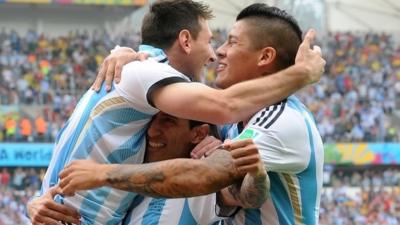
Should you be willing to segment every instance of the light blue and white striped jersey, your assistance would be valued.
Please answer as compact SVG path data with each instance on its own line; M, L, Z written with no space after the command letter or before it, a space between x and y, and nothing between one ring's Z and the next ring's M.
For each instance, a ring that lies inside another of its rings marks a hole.
M190 198L186 198L168 199L137 196L132 206L133 210L129 214L123 224L124 225L199 225L197 224L206 225L210 225L222 219L215 214L216 194L210 194L202 196Z
M159 110L152 106L148 98L151 91L166 84L177 82L187 82L191 80L168 65L157 61L167 62L165 55L155 54L156 60L151 58L143 62L133 62L124 66L122 71L121 82L113 85L112 92L106 93L104 86L99 93L91 90L87 91L79 102L67 123L60 132L55 145L52 158L44 179L41 193L45 192L50 187L58 183L58 173L71 161L79 159L90 159L102 163L110 163L127 164L143 162L145 147L145 135L147 126L151 119ZM84 224L119 224L126 214L130 204L136 195L135 193L130 193L106 187L102 187L94 190L77 192L75 196L63 198L59 197L57 199L67 205L79 210ZM147 52L152 50L149 46L145 46Z
M302 103L295 97L291 95L288 99L263 109L253 116L245 128L239 136L251 137L258 148L268 174L270 181L270 188L269 199L264 203L260 209L241 209L232 217L224 221L224 224L247 225L314 225L318 224L319 208L322 185L322 178L324 154L323 144L312 115ZM227 132L228 138L233 139L235 136L228 136L237 133L237 126L231 126Z

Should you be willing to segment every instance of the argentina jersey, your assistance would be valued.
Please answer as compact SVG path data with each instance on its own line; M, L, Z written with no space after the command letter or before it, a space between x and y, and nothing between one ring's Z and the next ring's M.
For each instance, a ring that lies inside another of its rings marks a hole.
M127 164L143 162L145 147L145 136L147 125L151 119L159 110L153 107L148 101L149 92L156 87L162 87L164 83L183 82L190 81L187 77L175 70L167 64L159 63L151 58L143 62L133 62L124 66L122 71L121 82L113 85L111 92L106 92L104 86L98 94L92 90L87 91L80 101L66 124L59 134L54 148L52 158L44 179L41 192L42 194L58 183L58 175L64 167L74 160L81 159L90 159L100 163L108 163ZM77 192L74 197L58 198L59 201L78 210L81 216L83 224L120 224L136 194L109 188L103 187L98 189ZM167 62L165 56L162 62Z
M210 225L219 224L220 218L215 214L216 194L207 195L189 198L181 198L171 199L137 196L131 207L133 209L124 221L123 225L199 225Z
M322 178L324 154L323 144L312 115L296 97L292 96L283 101L265 108L252 117L239 136L251 137L258 148L263 162L268 173L270 183L269 198L260 209L241 209L232 217L224 221L223 224L247 225L314 225L318 224L320 198L322 186ZM238 126L233 126L227 134L234 134ZM233 135L226 138L234 139Z

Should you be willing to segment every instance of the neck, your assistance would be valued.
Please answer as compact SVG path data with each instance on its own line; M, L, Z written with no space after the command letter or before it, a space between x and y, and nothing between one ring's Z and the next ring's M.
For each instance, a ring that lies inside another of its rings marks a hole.
M188 64L186 61L187 56L183 55L176 51L169 49L171 50L166 50L165 52L168 58L170 66L187 76L193 79L194 78L195 78L191 71L187 70Z

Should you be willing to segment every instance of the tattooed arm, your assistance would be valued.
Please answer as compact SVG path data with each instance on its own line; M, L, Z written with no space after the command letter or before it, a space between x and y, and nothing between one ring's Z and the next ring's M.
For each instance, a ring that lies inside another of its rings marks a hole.
M240 206L244 208L258 208L268 199L269 195L269 189L270 185L268 176L265 174L250 175L249 172L242 181L234 184L222 190L218 193L218 197L221 204L225 206Z
M153 163L134 165L98 164L92 161L84 160L75 161L68 166L60 173L62 194L68 195L72 195L77 191L91 189L103 186L108 186L145 195L159 197L189 197L207 194L219 191L221 189L241 180L245 174L238 171L235 166L230 152L223 150L217 150L210 156L202 160L188 159L179 159L167 160Z
M270 184L266 170L258 153L258 149L251 139L233 142L226 146L230 151L237 169L241 172L245 171L247 172L243 180L237 182L222 190L218 194L219 202L225 206L240 206L244 208L258 208L268 199Z

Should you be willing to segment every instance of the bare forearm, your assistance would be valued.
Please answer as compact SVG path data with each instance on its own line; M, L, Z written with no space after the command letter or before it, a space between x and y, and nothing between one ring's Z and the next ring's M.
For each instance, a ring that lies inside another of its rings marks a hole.
M168 160L160 162L137 165L113 165L113 169L107 173L107 185L115 188L150 196L161 197L189 197L207 194L215 192L231 184L241 178L234 167L229 152L223 151L218 151L208 158L203 160L181 159Z
M268 199L269 195L269 189L270 185L269 183L269 179L267 175L263 174L256 176L250 176L248 173L241 182L236 183L221 191L219 196L222 200L222 203L227 206L240 206L244 208L258 208Z
M249 117L248 113L251 111L253 114L265 107L271 105L284 99L298 90L308 84L308 77L305 71L299 66L293 66L278 73L253 80L242 82L234 85L224 90L222 99L228 99L229 106L227 106L231 111L232 115L236 115L236 117L230 119L234 121L239 120L243 120ZM243 109L247 109L247 111L243 111Z

